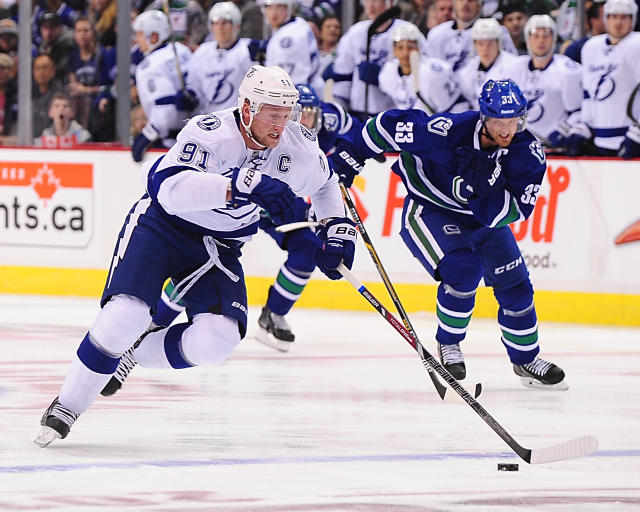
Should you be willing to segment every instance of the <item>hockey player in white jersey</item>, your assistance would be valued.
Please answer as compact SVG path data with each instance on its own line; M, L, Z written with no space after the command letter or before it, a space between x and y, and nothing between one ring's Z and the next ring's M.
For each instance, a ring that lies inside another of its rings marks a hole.
M393 34L393 51L395 58L386 62L382 67L379 79L380 89L394 100L394 108L403 109L415 108L431 114L444 111L449 111L457 101L460 94L458 85L451 66L444 61L420 55L419 43L421 36L419 29L414 25L402 24L395 28ZM412 69L410 57L412 52L417 52L419 65L417 70ZM414 73L418 73L419 97L414 90Z
M471 28L480 15L482 8L482 0L453 0L453 10L454 20L442 23L429 31L427 39L427 55L447 61L457 72L473 55L473 47L471 33ZM501 34L502 50L517 56L517 51L506 27L500 26Z
M584 45L581 54L584 97L581 108L581 122L572 126L567 146L567 155L593 154L606 156L617 155L627 158L640 157L640 128L632 125L626 114L626 106L632 90L640 81L640 66L637 59L640 54L640 33L632 31L636 21L638 7L634 0L607 0L604 6L604 16L607 33L592 37ZM588 144L593 137L593 148Z
M321 78L317 75L319 67L319 58L317 42L312 30L304 19L294 16L295 0L260 0L258 5L263 5L265 17L271 28L272 34L265 46L265 58L264 62L266 66L278 66L287 71L295 83L313 83ZM252 40L252 47L256 43Z
M77 350L59 394L44 413L36 443L44 447L56 439L65 438L78 416L87 410L118 369L120 374L135 363L152 368L181 369L199 365L214 365L224 362L245 335L247 322L247 299L242 266L239 260L242 246L257 232L261 209L267 210L276 223L287 223L296 216L296 196L310 196L317 216L321 221L321 247L315 254L316 263L330 278L339 279L339 263L352 266L356 233L353 222L346 218L336 175L332 173L313 133L291 120L299 95L289 76L280 68L251 66L239 89L238 107L192 118L178 135L176 145L158 159L145 165L148 171L147 193L133 206L120 233L101 302L102 309ZM154 331L146 331L166 278L177 280L173 299L185 302L189 321Z
M182 88L184 77L188 71L188 64L191 57L191 51L181 43L168 43L170 36L169 20L162 12L154 10L141 13L134 21L133 28L138 46L145 56L136 69L136 81L138 96L148 121L142 131L133 142L132 149L133 159L138 162L142 160L145 151L153 142L161 140L163 147L171 147L189 112L196 104L195 97ZM175 63L177 54L179 66Z
M249 38L239 38L241 23L241 14L239 9L232 1L216 3L210 10L208 16L210 27L214 40L204 43L194 52L190 65L190 71L187 78L187 87L195 93L199 101L196 113L203 114L231 107L237 103L238 88L246 72L252 64L248 48Z
M462 95L469 106L470 111L479 109L478 99L483 86L488 80L500 80L508 77L505 68L516 60L516 56L503 50L501 37L503 28L495 18L478 18L471 29L471 36L473 43L474 51L476 55L467 61L465 65L456 72Z
M371 38L369 54L367 59L367 33L372 23L382 12L391 7L395 0L364 0L364 7L369 19L355 24L343 35L338 45L335 60L322 76L326 79L330 78L335 81L334 96L346 106L351 114L363 119L394 106L393 99L380 90L379 83L379 74L383 64L393 58L392 47L392 33L398 26L413 24L399 19L392 19L382 24ZM420 43L420 51L424 52L426 41L421 34Z
M579 116L579 111L582 101L582 70L580 65L564 55L554 53L556 42L556 24L549 15L532 15L526 23L524 30L525 41L529 55L517 57L514 62L507 67L507 76L511 77L520 87L528 102L527 128L547 147L565 147L570 123Z

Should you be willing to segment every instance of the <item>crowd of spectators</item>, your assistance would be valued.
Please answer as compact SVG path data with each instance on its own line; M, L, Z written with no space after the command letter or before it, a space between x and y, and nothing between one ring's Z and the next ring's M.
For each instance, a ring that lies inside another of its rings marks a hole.
M34 145L51 147L53 136L61 137L65 144L87 142L113 142L116 138L114 81L116 77L116 32L117 0L35 0L31 19L33 88L32 92ZM429 42L429 33L438 25L455 20L454 4L480 3L480 17L497 19L510 38L518 55L527 55L527 44L523 31L528 17L537 14L550 14L557 23L557 50L579 63L581 58L581 49L589 38L605 32L603 20L603 3L592 0L586 2L586 37L579 38L575 0L538 0L400 0L401 17L414 24ZM0 144L15 144L17 123L18 2L3 1L0 8ZM348 27L342 27L340 0L307 0L296 6L297 14L308 22L317 40L320 65L318 78L333 61L341 36ZM193 53L201 44L213 38L207 15L216 0L168 0L173 39L184 43ZM242 15L242 22L239 37L268 40L271 29L264 16L264 9L253 0L234 0ZM134 138L145 124L145 113L140 107L136 92L135 68L144 58L132 39L131 54L131 134ZM133 2L132 21L139 12L152 9L163 9L163 0L138 0ZM365 1L357 4L357 15L360 20L366 17Z

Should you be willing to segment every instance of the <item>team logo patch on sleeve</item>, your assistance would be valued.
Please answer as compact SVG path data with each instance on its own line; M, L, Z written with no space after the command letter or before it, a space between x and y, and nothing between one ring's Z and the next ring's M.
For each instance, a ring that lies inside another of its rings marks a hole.
M339 123L339 119L337 115L332 113L323 113L323 126L326 131L333 132L337 130Z
M280 44L282 48L287 48L291 47L292 43L293 42L291 37L285 37L281 40Z
M315 133L308 129L304 126L300 124L300 128L302 133L305 137L311 141L316 141L317 137Z
M208 114L203 117L197 121L197 126L206 131L211 131L216 129L221 126L221 120L217 116L212 114Z

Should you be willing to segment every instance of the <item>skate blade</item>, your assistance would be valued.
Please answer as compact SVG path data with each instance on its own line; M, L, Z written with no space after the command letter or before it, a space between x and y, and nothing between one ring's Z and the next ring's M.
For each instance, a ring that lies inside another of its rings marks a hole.
M261 329L253 336L257 341L265 345L275 349L281 352L288 352L292 342L283 341L276 338L273 335L262 329Z
M42 426L40 431L34 440L36 444L43 448L47 446L57 439L60 439L61 437L59 433L53 429L47 426Z
M536 389L540 389L561 391L565 391L569 389L568 384L564 380L558 383L554 384L544 384L540 382L535 379L528 377L520 377L521 383L525 387Z

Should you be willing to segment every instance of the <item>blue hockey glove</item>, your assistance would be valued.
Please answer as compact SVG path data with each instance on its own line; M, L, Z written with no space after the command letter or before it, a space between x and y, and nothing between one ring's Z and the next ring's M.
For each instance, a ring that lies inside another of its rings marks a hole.
M134 162L141 162L147 149L155 140L159 138L159 134L152 125L148 124L142 129L140 134L135 138L131 148L132 155Z
M570 130L566 146L567 146L566 153L567 156L580 156L584 154L591 135L591 131L587 125L583 123L576 123Z
M563 148L567 146L568 139L566 134L558 130L554 130L549 134L547 138L549 143L548 147L553 148Z
M286 183L250 168L234 168L231 180L231 200L229 205L235 208L254 202L268 212L271 220L275 225L279 225L294 222L296 215L301 213L296 208L296 196Z
M473 189L474 195L478 197L487 197L497 190L503 189L506 181L500 167L495 160L485 153L472 147L464 146L456 148L457 161L456 174L464 179Z
M362 81L371 85L379 86L379 74L382 67L378 64L371 62L364 61L358 64L358 73L359 77Z
M618 152L618 156L624 159L629 159L633 158L640 157L640 144L627 136L626 136L621 145Z
M257 62L264 62L266 53L267 45L267 41L259 39L251 39L248 45L249 54L252 61Z
M189 89L180 90L176 93L175 98L175 103L177 110L181 111L185 111L189 112L193 110L198 106L199 102L198 98L196 96L195 92Z
M364 161L356 152L352 145L344 139L340 139L337 144L334 152L328 156L328 160L333 170L339 177L339 181L348 188L352 186L355 176L360 173L364 166Z
M318 235L322 243L322 248L317 250L315 259L316 264L325 275L333 280L341 279L342 275L337 269L341 262L348 268L352 268L355 252L355 245L357 234L354 222L345 217L343 218L335 218L331 220L325 225L320 228Z

